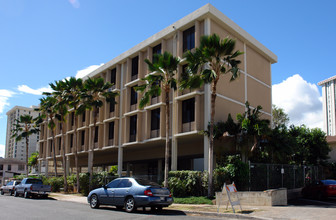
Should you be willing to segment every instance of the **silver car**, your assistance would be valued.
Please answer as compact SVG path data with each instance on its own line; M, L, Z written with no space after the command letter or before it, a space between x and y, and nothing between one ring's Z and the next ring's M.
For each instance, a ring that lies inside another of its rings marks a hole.
M167 207L173 203L173 199L169 190L169 189L161 187L157 183L142 179L125 177L121 178L118 178L114 180L100 188L91 191L87 198L89 204L91 208L99 208L100 205L110 205L115 206L119 209L125 208L126 212L131 212L135 211L139 207L151 207L152 210L162 210L163 207Z

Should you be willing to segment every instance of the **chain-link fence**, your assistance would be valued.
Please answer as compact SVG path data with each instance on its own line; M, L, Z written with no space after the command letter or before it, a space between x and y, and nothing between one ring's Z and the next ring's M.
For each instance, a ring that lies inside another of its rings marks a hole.
M304 187L305 183L324 178L323 175L323 168L316 166L293 165L277 164L267 164L253 163L249 163L250 170L249 183L249 191L261 191L269 189L282 188L292 189L297 188Z

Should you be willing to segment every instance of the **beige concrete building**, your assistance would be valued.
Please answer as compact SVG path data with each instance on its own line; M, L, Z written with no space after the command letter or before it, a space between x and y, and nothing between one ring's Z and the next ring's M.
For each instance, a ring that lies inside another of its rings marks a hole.
M220 80L217 92L216 109L216 121L225 121L229 113L233 115L244 112L245 108L245 101L249 101L252 107L262 105L265 118L271 119L271 108L272 104L271 95L271 65L277 61L277 57L272 52L223 14L211 5L208 4L183 18L110 61L88 75L90 77L102 77L107 81L115 84L114 91L120 92L120 96L116 97L117 104L113 106L107 105L100 109L97 127L98 134L95 139L94 167L103 167L113 165L118 165L118 174L124 172L128 175L144 176L155 179L163 175L165 138L165 106L163 96L152 98L150 104L143 109L139 109L138 105L141 95L134 92L133 87L141 83L141 78L150 73L144 61L145 58L152 59L154 53L161 53L167 50L174 55L182 58L184 50L191 50L199 45L201 36L216 33L223 38L228 36L236 40L236 49L245 52L240 58L241 62L240 66L241 72L239 79L229 83L229 76L224 77ZM171 124L170 136L172 145L171 156L171 170L185 169L200 170L206 170L208 166L208 156L209 140L198 133L206 128L210 118L210 87L206 84L203 88L190 91L175 91L170 94ZM93 129L93 121L89 111L78 119L78 143L79 161L82 171L87 169L90 138L89 133ZM52 172L51 134L44 124L41 128L40 153L40 161L44 163L46 161L49 167L46 171ZM66 155L69 166L74 167L73 124L73 115L70 114L67 121L66 134ZM57 125L56 132L56 149L57 159L61 164L60 129ZM187 62L182 61L178 73L178 78Z
M4 184L6 180L7 180L14 177L16 175L26 174L26 169L25 162L22 161L17 159L7 158L0 158L0 186Z
M14 158L25 162L26 160L26 144L25 140L16 141L15 138L10 137L13 135L13 128L14 130L16 124L16 120L19 120L20 116L23 115L31 115L33 118L38 116L38 112L34 111L34 109L32 108L25 107L19 106L15 106L5 114L7 114L7 122L6 139L5 154L5 158ZM29 138L28 154L28 158L30 155L38 150L36 146L39 140L39 134L32 134Z

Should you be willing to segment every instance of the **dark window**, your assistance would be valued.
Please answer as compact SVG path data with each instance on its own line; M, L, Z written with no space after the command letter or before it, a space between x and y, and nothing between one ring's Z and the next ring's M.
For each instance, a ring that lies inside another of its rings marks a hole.
M43 143L41 143L41 153L43 153Z
M158 108L151 111L151 130L158 130L160 127L160 108Z
M22 164L18 165L18 169L19 171L23 171L24 170L24 166L25 165Z
M137 124L137 115L134 115L130 117L130 142L134 141L136 140Z
M8 171L11 171L11 165L8 165Z
M144 186L160 186L160 185L154 182L149 181L151 180L141 179L135 179L138 184Z
M3 170L3 166L4 165L0 164L0 170Z
M195 46L195 28L194 26L188 29L183 32L183 51L185 52L186 50L190 50L194 48Z
M127 179L122 179L118 186L118 188L125 188L133 186L132 185L131 181Z
M131 71L132 70L131 74L131 78L133 78L130 80L134 80L138 78L138 69L139 69L138 67L139 57L137 56L133 58L132 61L132 67Z
M110 111L110 112L114 112L115 110L115 103L116 102L112 101L109 103Z
M84 111L82 115L82 122L85 122L86 118L86 112Z
M157 54L161 54L161 44L158 45L154 47L153 46L152 53L153 57L152 58L153 62L155 62L155 56L153 55Z
M75 125L74 124L74 112L72 112L71 115L71 126Z
M62 123L59 123L60 130L62 130ZM42 131L43 131L43 130L42 129ZM42 135L42 134L41 133L41 135Z
M111 70L111 76L110 83L114 85L116 84L116 68L115 68Z
M109 125L109 139L114 139L114 122L110 122Z
M43 184L42 180L38 179L27 179L26 182L26 184L38 184L42 185Z
M95 131L94 142L97 143L98 141L98 135L99 127L97 126L95 127Z
M193 122L195 119L195 98L193 98L186 100L182 101L182 123L186 123Z
M118 179L114 180L107 184L107 187L110 188L116 188L121 180L122 179Z
M85 130L81 131L81 145L84 145L85 141L85 131L83 131Z
M134 90L135 86L133 87L131 87L131 105L137 104L137 92Z
M59 138L58 147L59 147L59 151L61 151L61 138Z
M52 148L53 143L51 139L50 144L50 151L52 154L53 150L53 146Z
M74 147L73 146L73 134L71 134L70 137L70 148Z

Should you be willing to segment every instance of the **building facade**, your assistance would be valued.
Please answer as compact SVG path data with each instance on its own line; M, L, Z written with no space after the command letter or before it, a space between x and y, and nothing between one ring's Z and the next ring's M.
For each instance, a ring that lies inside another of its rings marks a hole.
M14 129L16 124L16 120L19 120L20 116L23 115L30 115L34 118L38 116L38 112L34 111L34 109L32 108L25 107L19 106L15 106L5 114L7 114L7 120L6 141L5 154L5 158L13 158L26 162L26 141L23 139L19 141L16 141L15 138L12 138L13 133L13 129ZM37 151L37 144L39 140L39 134L33 134L29 137L28 154L28 158L33 153Z
M116 99L117 105L106 104L99 110L99 118L96 128L93 128L93 122L92 113L88 111L78 118L78 133L77 137L79 162L82 171L87 169L89 144L91 140L90 132L95 129L98 134L95 138L94 167L103 167L111 165L118 165L118 174L124 172L128 175L152 177L159 177L163 174L165 141L165 105L163 96L152 98L149 105L141 110L138 105L141 95L133 90L134 86L140 85L143 77L150 73L144 60L146 58L152 60L153 54L167 51L178 57L182 58L184 52L199 46L201 36L216 33L222 38L229 37L236 40L236 49L245 52L240 57L240 77L231 83L229 76L222 77L218 84L216 104L216 116L215 121L225 121L230 113L234 116L245 111L245 102L248 101L253 108L259 105L263 106L263 117L271 120L271 109L272 105L271 94L271 64L277 62L277 57L269 50L236 24L211 5L208 4L178 21L105 64L85 77L101 77L115 85L113 89L121 94ZM209 142L207 138L199 134L200 130L205 130L210 120L210 87L206 85L201 88L193 90L178 91L172 91L170 95L171 125L170 133L171 143L171 170L185 169L200 170L207 170ZM40 157L41 164L46 164L46 172L52 172L53 161L52 163L51 133L45 124L41 126ZM70 167L74 168L73 123L73 113L69 113L66 129L66 152L67 162ZM57 124L55 141L57 160L61 163L61 127ZM187 63L183 58L178 70L177 79L182 75L184 67Z
M4 184L6 180L7 180L14 177L16 175L26 174L26 169L25 162L22 161L17 159L7 158L0 158L0 186Z
M325 131L328 136L335 136L336 134L336 117L335 119L336 114L335 109L336 109L335 96L336 88L335 90L336 84L336 76L332 77L318 83L322 88L323 108L324 120L323 127L324 133Z

